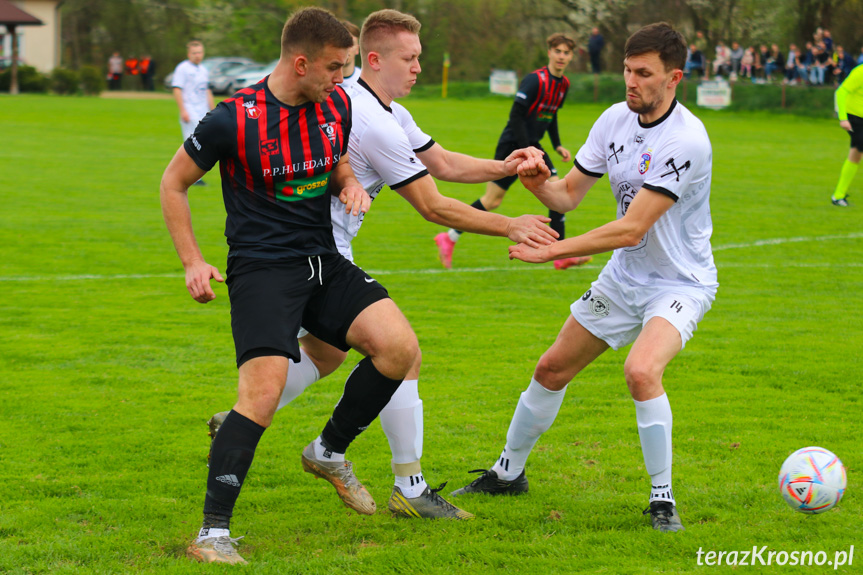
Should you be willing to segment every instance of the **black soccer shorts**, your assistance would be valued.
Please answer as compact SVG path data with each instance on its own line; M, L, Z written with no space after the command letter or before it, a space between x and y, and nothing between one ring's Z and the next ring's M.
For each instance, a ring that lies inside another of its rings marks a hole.
M863 118L848 113L848 120L853 130L849 133L851 141L850 146L857 149L858 151L863 152Z
M344 351L351 349L345 341L348 329L359 314L371 304L389 297L387 290L362 270L339 254L271 260L245 257L231 257L228 262L227 281L231 306L231 323L238 367L252 358L271 355L279 355L300 361L297 333L301 325L318 338Z

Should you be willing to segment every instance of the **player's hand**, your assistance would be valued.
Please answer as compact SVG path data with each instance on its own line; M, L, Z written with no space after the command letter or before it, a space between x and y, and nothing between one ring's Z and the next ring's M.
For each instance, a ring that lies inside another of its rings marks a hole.
M192 297L200 303L207 303L217 297L210 285L210 279L214 279L218 282L223 282L224 278L220 274L216 267L207 264L205 261L201 260L189 265L186 269L186 287Z
M560 155L564 162L569 162L572 157L570 151L566 148L561 145L556 148L555 149L559 155Z
M185 123L189 123L190 119L189 113L185 110L181 111L181 120Z
M542 158L537 159L532 157L524 161L518 166L517 173L523 185L533 192L545 183L551 175L550 170Z
M523 243L520 243L509 247L509 259L517 259L529 263L542 263L550 261L547 246L533 247L527 245Z
M343 188L339 196L339 201L345 205L345 214L350 213L354 216L358 216L360 212L365 213L369 211L371 203L371 199L368 193L360 185L349 185Z
M558 233L546 224L551 221L549 217L533 215L524 215L514 218L510 218L507 230L507 237L514 242L523 243L532 247L537 247L554 243L559 235Z
M841 120L839 124L841 128L849 132L853 132L852 126L848 120Z
M506 170L506 176L517 175L518 166L530 158L535 158L542 161L543 157L543 152L537 148L532 146L513 151L504 161L504 165Z

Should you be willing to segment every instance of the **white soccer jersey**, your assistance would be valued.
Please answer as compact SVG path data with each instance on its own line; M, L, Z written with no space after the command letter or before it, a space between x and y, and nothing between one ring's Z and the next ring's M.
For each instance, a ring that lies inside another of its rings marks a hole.
M419 128L407 110L395 101L389 107L384 105L364 82L360 81L353 89L351 97L353 107L352 126L348 146L350 165L359 182L374 200L385 184L394 190L428 174L427 170L415 153L429 149L435 141ZM340 253L352 261L351 243L362 225L364 214L354 215L345 213L345 206L334 195L331 199L331 212L334 237Z
M353 95L353 91L360 77L361 72L361 68L357 66L352 74L343 78L342 88L348 91L349 95Z
M635 195L643 188L663 194L675 200L675 204L653 225L638 245L615 250L609 264L624 278L637 285L700 285L714 291L719 286L710 243L712 224L709 203L712 163L712 148L704 126L691 112L675 100L667 114L651 124L641 125L637 115L624 103L616 104L605 111L592 127L586 143L576 155L575 166L584 173L597 178L607 172L618 205L617 217L622 219Z
M202 65L196 65L185 59L175 69L172 79L172 87L182 89L183 103L192 120L199 120L209 112L207 94L209 77L207 69Z

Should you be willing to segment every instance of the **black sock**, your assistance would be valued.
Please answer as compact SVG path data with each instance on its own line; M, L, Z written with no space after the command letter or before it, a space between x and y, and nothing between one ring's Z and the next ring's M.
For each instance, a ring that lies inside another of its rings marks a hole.
M355 437L370 425L390 400L402 381L388 378L378 371L370 358L366 357L358 363L346 381L344 393L321 434L322 443L328 450L343 454Z
M477 199L476 201L471 204L471 207L483 211L487 211L487 210L483 204L482 205L481 199ZM465 232L458 230L454 230L458 234L460 235Z
M549 226L559 234L558 240L563 240L565 237L565 214L559 213L549 209L549 217L551 220Z
M226 417L213 442L212 446L204 509L204 527L213 527L228 528L233 508L253 459L256 447L265 429L253 421L232 410Z

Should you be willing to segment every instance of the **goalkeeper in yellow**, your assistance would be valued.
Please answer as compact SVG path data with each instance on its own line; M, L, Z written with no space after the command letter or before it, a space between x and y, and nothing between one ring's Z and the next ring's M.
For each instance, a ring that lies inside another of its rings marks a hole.
M844 207L850 206L847 200L848 189L857 172L863 151L863 66L856 66L836 91L836 100L840 125L844 129L850 133L851 145L848 156L841 169L839 181L832 197L833 205Z

